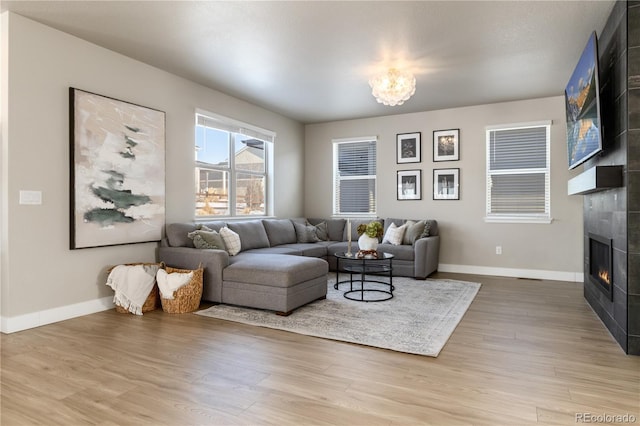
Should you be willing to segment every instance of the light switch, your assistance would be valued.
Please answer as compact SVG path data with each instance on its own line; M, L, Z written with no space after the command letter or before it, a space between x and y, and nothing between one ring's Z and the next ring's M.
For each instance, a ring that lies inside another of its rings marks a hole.
M19 197L19 204L24 205L42 205L42 192L38 191L20 190Z

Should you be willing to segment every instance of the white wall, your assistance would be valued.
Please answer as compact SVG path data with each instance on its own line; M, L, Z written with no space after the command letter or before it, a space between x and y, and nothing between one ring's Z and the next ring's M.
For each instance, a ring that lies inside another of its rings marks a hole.
M301 216L304 204L299 196L303 188L304 130L301 124L277 114L186 80L12 13L5 12L2 16L3 61L2 86L2 151L0 175L2 179L1 292L2 331L12 331L106 308L113 292L104 285L106 267L117 263L155 260L156 243L138 244L69 251L69 109L68 90L70 86L160 110L166 111L166 223L192 220L194 209L194 114L197 107L277 132L275 148L275 215L284 217ZM43 204L39 206L18 205L19 190L42 190Z
M567 171L565 112L563 96L557 97L364 119L307 125L305 132L306 153L305 216L328 217L332 214L332 139L378 135L378 217L426 218L438 220L441 234L440 271L448 271L581 281L582 267L582 197L567 195L567 181L577 173ZM551 204L552 224L507 224L485 223L485 126L490 125L539 121L552 119L551 136ZM432 136L433 130L460 128L460 161L433 163ZM434 168L460 168L460 201L432 200L432 177ZM396 171L421 168L423 193L420 201L398 201L396 195ZM396 133L422 132L422 163L396 164ZM503 255L495 255L496 245L502 246Z

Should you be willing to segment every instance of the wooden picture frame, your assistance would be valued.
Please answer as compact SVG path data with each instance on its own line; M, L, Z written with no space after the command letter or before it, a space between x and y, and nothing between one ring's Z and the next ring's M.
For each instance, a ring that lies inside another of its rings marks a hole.
M460 137L460 133L459 129L450 129L446 130L438 130L433 132L433 162L446 161L458 161L460 158L459 151Z
M460 200L460 195L459 174L460 170L459 168L453 168L449 169L433 169L433 200Z
M421 163L421 132L414 132L412 133L407 133L397 134L397 139L396 160L397 164L412 163Z
M422 200L422 195L421 182L422 178L421 174L422 170L402 170L397 172L397 200Z
M76 249L157 241L161 239L165 218L165 112L70 87L69 91L70 131L70 249Z

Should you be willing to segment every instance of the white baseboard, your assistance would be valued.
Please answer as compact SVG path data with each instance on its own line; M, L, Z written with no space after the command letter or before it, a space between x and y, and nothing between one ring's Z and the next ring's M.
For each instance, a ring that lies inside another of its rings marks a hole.
M545 270L521 269L510 268L490 267L470 265L439 264L438 271L443 272L461 273L468 274L485 275L509 277L550 280L574 282L584 282L584 272L578 272L555 271Z
M113 296L64 306L12 317L0 317L0 331L3 333L12 333L49 324L110 309L114 307L113 300Z

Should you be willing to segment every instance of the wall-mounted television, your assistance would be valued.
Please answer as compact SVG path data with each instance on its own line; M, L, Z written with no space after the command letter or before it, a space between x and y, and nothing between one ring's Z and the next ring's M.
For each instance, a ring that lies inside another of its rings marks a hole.
M583 163L595 155L602 151L602 144L598 68L598 48L595 30L590 36L565 90L565 98L567 125L568 167L572 169Z

